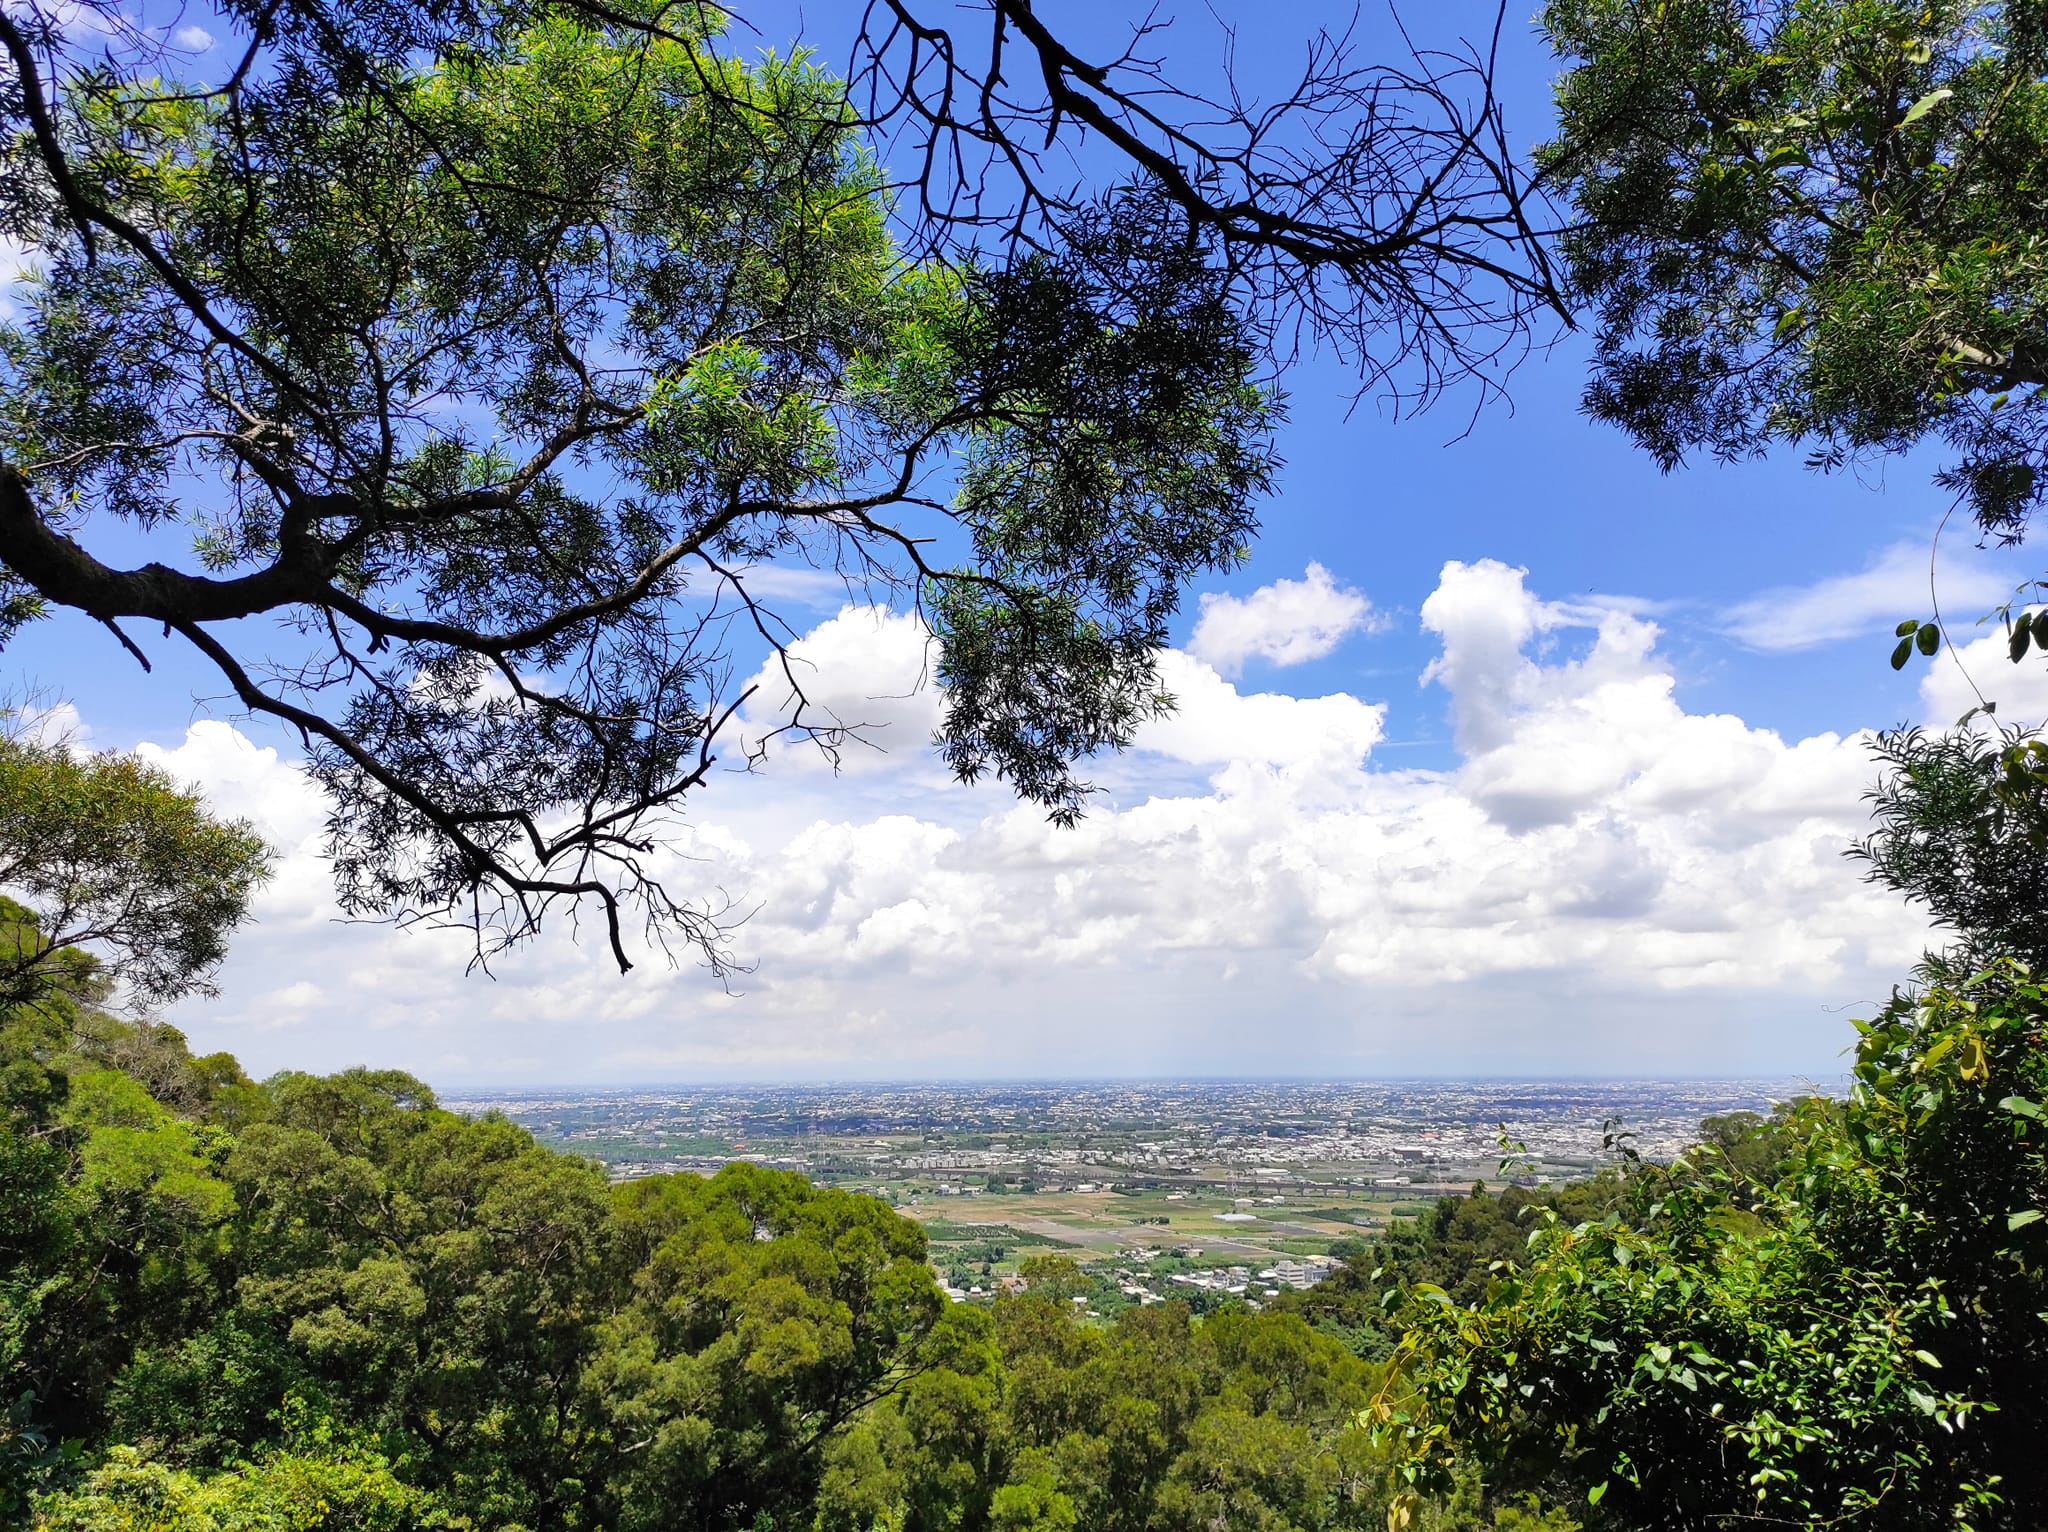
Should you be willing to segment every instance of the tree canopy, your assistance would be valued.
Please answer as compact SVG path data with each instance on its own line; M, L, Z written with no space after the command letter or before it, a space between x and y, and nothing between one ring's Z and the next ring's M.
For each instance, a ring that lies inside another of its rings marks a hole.
M1233 1303L1198 1319L1181 1303L1132 1308L1105 1326L1070 1301L1090 1281L1060 1257L1026 1263L1027 1289L986 1306L947 1303L928 1264L924 1230L880 1201L751 1164L609 1184L596 1163L545 1147L502 1117L457 1117L414 1077L362 1067L322 1078L290 1071L256 1084L227 1057L193 1058L173 1028L128 1023L78 1003L0 1012L0 1517L48 1532L490 1529L494 1532L1078 1532L1380 1532L1395 1497L1391 1458L1356 1425L1379 1371L1312 1315ZM1569 1517L1492 1498L1465 1470L1420 1511L1417 1532L1573 1532Z
M1587 410L1624 428L1669 468L1696 450L1731 459L1759 453L1775 441L1810 442L1819 467L1936 438L1950 453L1939 477L1992 535L2018 540L2048 487L2048 252L2041 235L2048 222L2048 34L2039 5L1969 0L1555 0L1541 20L1568 66L1559 84L1557 134L1538 156L1543 175L1572 208L1561 246L1574 296L1595 317L1596 352Z
M11 1005L27 1004L55 988L96 992L109 977L126 984L130 999L148 1005L211 989L211 975L225 955L230 931L244 919L253 889L269 875L269 849L246 822L219 820L161 769L126 753L89 753L18 730L0 735L0 884L29 902L0 912L0 992Z
M96 618L145 665L160 641L191 646L247 709L298 731L333 802L329 842L345 912L470 926L481 957L533 933L551 909L595 903L619 965L641 938L724 962L720 903L662 883L659 847L746 717L751 739L798 736L835 751L860 723L813 708L786 662L787 702L735 683L791 637L764 565L830 571L853 596L915 603L933 631L945 758L963 778L992 773L1066 821L1088 792L1075 767L1165 705L1152 660L1187 581L1244 557L1274 465L1273 327L1291 312L1321 332L1418 356L1423 389L1484 363L1550 293L1480 58L1382 74L1352 70L1332 44L1285 112L1228 118L1252 138L1231 150L1162 115L1161 81L1135 58L1089 66L1024 5L995 8L993 44L1037 53L1045 105L899 5L874 11L856 46L857 91L802 53L743 62L712 5L378 2L341 11L314 3L226 7L232 75L188 84L175 54L108 11L103 36L87 47L52 8L0 16L8 142L0 227L35 253L19 317L0 328L0 612L9 628L59 606ZM1064 179L1043 160L1073 122L1108 137L1133 167L1129 177ZM916 198L882 166L870 133L925 134ZM1007 216L962 162L969 140L1009 169ZM159 553L128 568L103 551L115 522ZM940 80L984 84L974 122ZM240 619L281 616L291 636L265 644ZM1274 132L1304 122L1323 168Z

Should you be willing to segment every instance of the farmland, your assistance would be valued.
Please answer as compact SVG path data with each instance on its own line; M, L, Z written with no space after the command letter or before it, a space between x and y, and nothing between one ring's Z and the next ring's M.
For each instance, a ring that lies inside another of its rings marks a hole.
M1623 1130L1646 1155L1674 1153L1708 1114L1765 1105L1800 1088L1791 1082L1205 1083L671 1088L465 1097L452 1103L465 1112L502 1112L556 1146L601 1160L616 1179L751 1160L881 1198L926 1227L934 1266L957 1294L989 1293L1037 1255L1066 1255L1096 1277L1102 1306L1177 1293L1240 1270L1223 1288L1258 1292L1263 1271L1318 1276L1318 1259L1481 1180L1538 1184L1593 1175L1613 1157L1608 1134Z

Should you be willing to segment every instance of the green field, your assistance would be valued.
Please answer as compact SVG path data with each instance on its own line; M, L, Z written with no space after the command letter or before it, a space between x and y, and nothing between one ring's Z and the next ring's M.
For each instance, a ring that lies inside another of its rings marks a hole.
M920 1219L928 1238L935 1244L968 1242L1011 1246L1074 1247L1077 1242L1038 1232L1024 1230L998 1223L963 1222L942 1218Z
M1384 1196L1338 1205L1327 1188L1316 1188L1299 1206L1240 1206L1238 1196L1224 1189L1169 1197L1165 1189L1134 1192L985 1192L972 1200L973 1217L955 1201L938 1208L923 1199L899 1202L900 1210L919 1220L930 1237L934 1264L990 1262L992 1271L1009 1272L1034 1255L1059 1252L1086 1263L1112 1260L1135 1246L1161 1251L1166 1261L1175 1250L1201 1253L1180 1258L1194 1265L1233 1264L1328 1253L1332 1245L1391 1222L1397 1205ZM1249 1214L1243 1222L1224 1214Z

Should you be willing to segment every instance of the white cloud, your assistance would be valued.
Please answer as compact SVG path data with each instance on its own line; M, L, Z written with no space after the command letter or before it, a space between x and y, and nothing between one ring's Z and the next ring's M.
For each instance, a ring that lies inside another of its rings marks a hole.
M6 719L6 726L19 730L23 737L43 746L65 746L75 753L91 749L92 732L73 703L66 701L46 702L31 695L0 701L0 706L15 715Z
M286 761L275 748L257 746L232 725L212 719L193 723L180 746L168 749L145 741L136 752L180 781L202 784L215 813L248 818L260 824L276 843L290 849L316 836L325 815L325 804L319 790L296 764Z
M756 598L788 601L807 607L838 607L847 602L857 583L844 573L785 564L766 564L737 571L739 580L748 594Z
M211 34L202 27L195 25L189 25L177 29L173 34L173 41L181 48L195 54L207 52L213 48L215 40Z
M40 9L69 39L79 39L96 36L134 35L135 27L131 18L123 15L112 5L85 3L80 0L55 0Z
M340 916L333 903L331 875L322 853L326 799L300 766L282 757L277 749L257 746L230 724L204 719L191 725L182 744L169 750L145 741L136 753L168 771L180 783L201 787L213 811L225 817L249 820L274 852L273 875L256 896L251 908L265 956L250 970L251 981L272 992L280 983L289 986L301 960L317 968L324 959L329 931ZM293 1008L301 1016L313 1010L309 1000ZM276 1019L263 1012L257 1024L276 1025Z
M1348 634L1369 627L1373 620L1371 603L1360 592L1338 585L1325 566L1311 562L1302 581L1281 579L1241 598L1219 593L1205 593L1200 599L1200 614L1187 651L1224 676L1236 676L1250 658L1260 658L1283 668L1329 655Z
M40 263L28 248L10 239L0 237L0 323L11 322L21 317L23 312L19 300L22 288Z
M679 888L730 890L755 911L736 943L759 967L728 997L697 972L648 963L621 980L598 946L556 931L487 980L463 979L459 937L335 925L318 850L318 797L293 764L212 723L154 757L208 785L222 809L258 817L288 856L229 966L223 1001L180 1016L197 1041L246 1050L255 1064L389 1062L446 1079L1177 1073L1627 1072L1829 1068L1847 1037L1835 1006L1879 1000L1925 939L1916 917L1861 881L1841 850L1864 826L1860 793L1873 772L1863 738L1826 734L1793 742L1729 715L1687 713L1642 617L1541 601L1518 569L1450 563L1422 615L1443 646L1428 678L1448 691L1461 757L1451 771L1390 770L1372 762L1386 706L1344 694L1309 699L1240 691L1196 656L1167 653L1161 668L1182 709L1101 772L1111 789L1076 831L1059 831L994 787L950 786L920 745L936 716L922 632L909 617L848 607L796 646L820 705L884 725L893 750L867 772L836 780L777 758L762 775L712 784L671 864Z
M1142 727L1136 747L1196 766L1256 765L1276 769L1354 771L1383 735L1386 708L1343 693L1306 699L1275 693L1242 693L1206 663L1171 649L1160 656L1160 679L1165 690L1176 699L1175 711Z
M1968 711L1987 700L1996 704L1995 720L2002 724L2038 727L2048 722L2048 658L2034 648L2016 665L2011 661L2005 629L1995 626L1982 636L1945 648L1930 661L1914 661L1928 667L1920 685L1924 722L1931 728L1949 728ZM1990 720L1983 718L1977 726L1988 726Z
M917 617L880 607L848 604L830 619L787 645L785 655L771 656L744 685L751 694L743 711L743 736L751 746L803 764L831 766L834 758L805 740L770 738L770 732L791 723L826 732L844 731L836 749L838 769L857 770L912 761L924 751L941 719L944 706L930 674L935 653L929 633Z
M1886 550L1867 569L1855 574L1827 578L1806 586L1773 589L1725 610L1724 629L1744 644L1765 651L1795 650L1864 635L1908 618L1926 617L1930 606L1930 544L1905 541ZM1935 587L1945 610L1975 613L2003 599L2013 582L1992 557L1958 536L1943 543Z

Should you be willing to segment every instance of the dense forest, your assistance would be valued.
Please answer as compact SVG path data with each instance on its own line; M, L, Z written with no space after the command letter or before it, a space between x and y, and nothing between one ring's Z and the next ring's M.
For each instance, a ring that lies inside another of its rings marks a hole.
M1029 1291L986 1308L941 1298L918 1227L881 1203L749 1165L610 1185L593 1165L543 1148L503 1120L455 1118L417 1080L370 1071L249 1083L226 1057L191 1058L174 1032L56 1006L7 1033L12 1123L7 1141L8 1475L14 1512L35 1485L35 1524L55 1529L145 1526L908 1528L1381 1527L1392 1495L1386 1455L1356 1423L1384 1375L1309 1315L1235 1309L1194 1321L1181 1305L1133 1311L1109 1328L1076 1318L1079 1269L1056 1258L1032 1266ZM1471 1489L1442 1526L1481 1526Z

